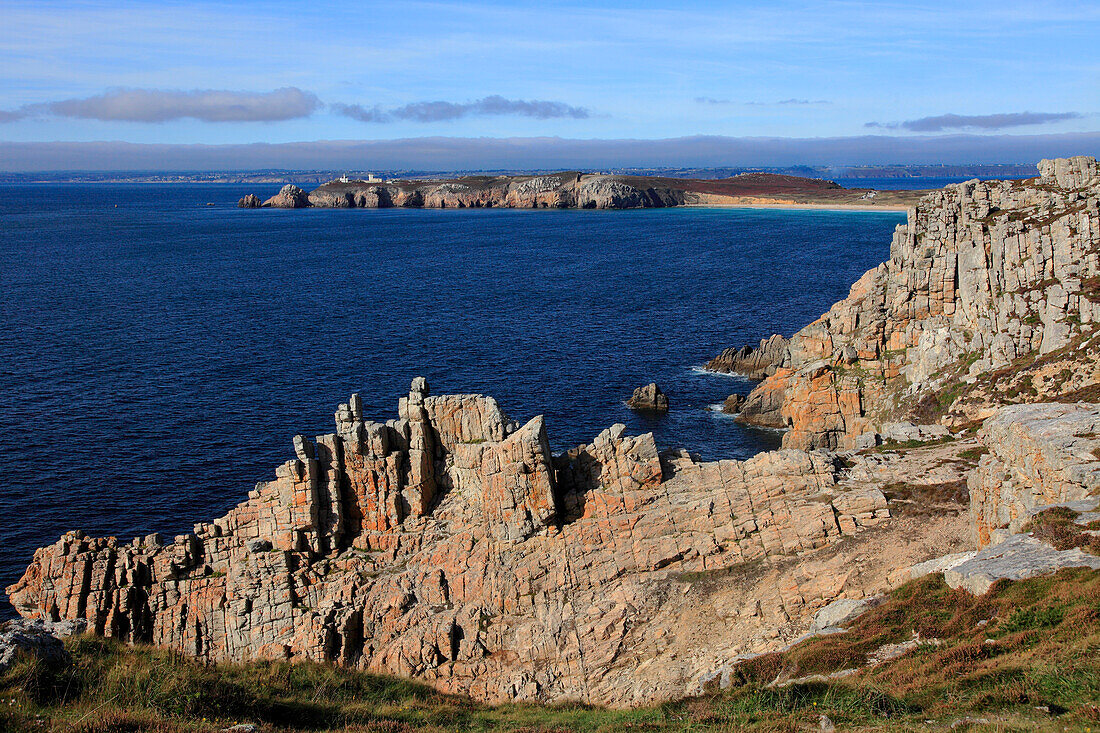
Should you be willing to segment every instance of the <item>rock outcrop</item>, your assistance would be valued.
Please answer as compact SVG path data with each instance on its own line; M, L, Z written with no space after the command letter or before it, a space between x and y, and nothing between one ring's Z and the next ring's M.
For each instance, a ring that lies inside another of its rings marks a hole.
M1004 408L987 420L979 433L980 439L989 451L968 478L971 518L975 542L978 547L1001 541L1018 532L1039 512L1054 505L1069 506L1077 510L1092 510L1100 501L1100 404L1021 404Z
M669 409L669 399L656 383L651 383L635 389L627 404L630 408L637 411L648 412L666 413Z
M1000 579L1021 580L1073 567L1100 569L1100 557L1087 551L1097 531L1087 529L1100 503L1100 404L1067 404L1047 403L1004 407L986 421L977 437L988 451L967 477L971 540L978 549L967 553L955 553L915 565L909 572L912 577L942 571L948 585L981 595ZM1060 512L1063 523L1075 519L1072 531L1047 532L1041 519L1052 511Z
M262 207L262 203L258 196L254 194L247 194L238 201L238 208L254 209Z
M70 621L52 622L41 619L18 619L0 624L0 674L4 673L19 661L20 656L30 657L43 664L54 667L64 665L72 661L64 646L62 639L85 630L83 623Z
M690 576L718 573L795 554L822 552L835 540L856 535L890 517L885 498L875 486L845 484L839 464L825 453L783 450L740 461L699 462L683 452L660 457L651 435L627 436L620 424L561 457L550 455L543 419L512 423L491 398L478 395L431 396L420 378L399 404L397 420L369 422L356 396L338 408L334 434L294 438L294 456L226 515L166 542L154 534L128 542L71 532L38 551L20 582L7 589L14 606L26 618L85 621L93 633L173 647L207 660L308 658L427 680L440 688L486 699L573 699L622 704L683 694L704 667L728 648L753 650L783 634L804 632L814 613L844 589L861 594L850 573L770 576L752 591L758 599L739 625L714 616L725 637L669 643L699 627L685 618L699 611ZM876 592L888 570L872 572ZM696 651L678 659L687 642ZM668 652L661 664L644 664Z
M762 173L743 174L724 179L694 179L569 172L542 175L467 176L446 180L337 180L318 186L300 205L327 208L379 208L398 207L421 208L559 208L604 209L650 208L697 204L765 205L770 204L823 203L867 206L860 189L845 189L830 181ZM907 205L918 193L896 190L879 196L871 204L892 208Z
M283 208L288 209L303 208L310 205L308 195L299 187L292 184L287 184L280 189L279 193L263 202L262 206L268 208ZM250 194L254 199L256 197Z
M728 396L723 402L722 407L722 411L727 414L738 414L745 403L745 398L743 395L734 393Z
M745 423L787 429L784 447L847 449L871 443L882 424L910 415L920 422L942 419L963 388L981 377L1085 343L1100 321L1100 184L1095 159L1081 157L1040 163L1041 177L1025 181L969 181L926 195L894 234L889 261L867 272L852 288L848 297L783 343L766 341L758 350L725 352L712 366L766 376L750 395L739 417ZM1023 401L1033 390L1030 384L996 396L999 401L969 412L968 421L985 419L1000 404ZM1100 383L1100 374L1091 366L1084 381L1077 387Z
M291 208L306 206L322 208L386 208L395 207L418 208L552 208L617 209L677 206L688 202L685 191L670 185L634 185L617 176L572 173L562 173L540 176L473 176L443 181L397 181L385 183L358 181L337 181L324 184L308 194L284 196L285 190L269 201L270 205Z
M774 373L779 365L787 359L788 340L777 333L766 339L762 339L757 347L746 345L740 348L730 347L704 365L707 370L723 373L737 373L754 380L762 380Z
M1060 550L1024 534L1014 534L998 545L984 548L965 561L951 566L943 570L945 580L950 587L964 589L975 595L984 595L997 580L1022 580L1052 573L1064 568L1082 567L1100 570L1100 556L1088 554L1078 549Z

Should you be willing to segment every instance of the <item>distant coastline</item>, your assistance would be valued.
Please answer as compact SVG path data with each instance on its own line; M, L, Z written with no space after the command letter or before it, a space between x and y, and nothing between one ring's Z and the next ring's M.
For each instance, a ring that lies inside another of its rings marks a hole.
M924 179L963 178L1024 178L1035 176L1034 164L1000 164L944 165L790 166L758 167L648 167L603 169L614 175L707 180L724 179L747 173L763 173L821 180L886 180L914 182ZM108 171L80 170L0 172L0 184L57 183L156 183L277 184L318 185L337 178L346 173L354 177L366 172L354 170L318 169L243 169L239 170L123 170ZM472 176L546 175L564 172L559 169L534 169L434 170L407 168L376 170L378 175L387 180L444 180Z
M625 209L691 206L798 207L864 210L904 210L914 205L927 191L918 189L845 188L834 181L768 173L745 173L722 179L682 178L571 171L542 175L465 176L451 179L387 179L368 175L366 179L354 179L344 176L327 182L308 192L295 184L286 184L277 194L265 200L251 193L238 201L240 208L428 208Z

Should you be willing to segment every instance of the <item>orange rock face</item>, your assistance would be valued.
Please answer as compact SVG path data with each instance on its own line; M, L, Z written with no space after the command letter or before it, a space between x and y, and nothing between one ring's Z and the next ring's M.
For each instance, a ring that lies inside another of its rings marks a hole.
M336 411L337 433L293 442L296 455L227 515L166 543L154 534L128 543L71 532L36 553L23 578L7 591L22 616L83 620L96 634L174 647L210 661L261 657L324 660L358 668L424 679L444 690L471 694L485 700L578 699L619 705L683 693L693 670L674 666L635 676L639 662L660 652L667 628L648 625L648 619L687 612L683 573L718 570L761 558L810 551L887 519L886 500L877 488L838 485L838 467L828 454L785 450L742 461L697 462L685 453L659 456L651 434L628 437L618 425L564 456L551 456L541 416L521 426L508 420L493 399L477 395L430 396L419 378L399 407L399 418L382 424L365 420L356 396ZM809 608L835 587L806 578L783 591L787 611L776 610L768 623L789 623L795 608Z
M1040 163L1041 178L1027 181L965 182L925 196L894 234L889 260L866 274L852 286L849 296L790 338L783 350L768 355L766 369L752 363L753 370L770 375L750 394L738 419L746 423L788 429L784 447L847 449L874 444L877 428L897 417L904 399L933 393L953 380L972 380L1030 354L1048 354L1091 332L1100 320L1100 304L1084 285L1100 277L1100 167L1094 159L1081 157Z

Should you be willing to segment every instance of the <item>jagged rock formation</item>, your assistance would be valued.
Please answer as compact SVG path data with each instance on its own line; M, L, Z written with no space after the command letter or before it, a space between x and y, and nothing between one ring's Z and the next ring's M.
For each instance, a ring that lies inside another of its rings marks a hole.
M262 203L258 196L254 194L247 194L238 201L238 208L243 208L252 209L261 207Z
M962 390L959 386L1018 363L1018 359L1041 357L1085 342L1100 321L1100 170L1092 157L1041 162L1041 177L1025 181L966 182L926 195L894 234L889 261L867 272L852 288L849 296L793 336L786 345L722 354L714 368L742 369L766 377L751 393L738 418L745 423L790 429L784 438L784 447L852 448L873 444L880 425L909 414L919 422L938 421ZM996 404L970 410L969 420L982 420L994 411ZM1100 383L1100 374L1086 369L1084 385ZM999 396L1005 401L1022 401L1017 393Z
M730 347L704 365L707 370L723 373L734 373L743 375L754 380L762 380L774 373L781 362L787 357L788 340L780 335L776 334L766 339L762 339L757 347L746 345L740 348Z
M270 208L285 208L289 209L309 207L309 200L307 194L298 186L291 184L287 184L280 189L279 193L263 202L262 206ZM254 195L250 194L253 198L257 198ZM249 198L246 196L242 201Z
M439 687L489 700L570 698L621 704L683 693L702 661L659 664L640 674L637 666L668 648L676 616L697 611L682 577L821 548L888 519L886 499L875 486L842 483L840 465L824 453L784 450L741 461L698 462L685 453L660 457L650 434L628 438L620 424L566 455L551 457L540 416L521 426L507 419L493 399L477 395L431 396L419 378L399 405L399 418L385 423L367 421L356 396L337 410L335 434L294 440L295 455L227 515L166 543L154 534L128 543L71 532L38 552L22 579L7 591L22 616L52 620L85 620L94 633L170 646L209 660L263 657L316 659L428 680ZM779 596L775 579L761 586L739 642L750 649L809 622L813 612L843 589L850 572L785 576ZM720 652L712 639L697 649L708 658ZM872 572L879 589L887 570Z
M968 478L971 518L975 543L979 547L1002 541L1010 535L1019 533L1035 514L1053 505L1070 506L1078 510L1092 510L1100 501L1100 404L1037 404L1006 407L985 422L978 436L989 451Z
M630 408L637 411L666 413L669 409L669 399L656 383L651 383L635 389L627 404Z

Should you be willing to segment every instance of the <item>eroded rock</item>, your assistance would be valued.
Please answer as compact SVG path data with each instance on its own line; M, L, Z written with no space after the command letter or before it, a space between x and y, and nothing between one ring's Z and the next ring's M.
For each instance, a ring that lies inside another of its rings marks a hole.
M1100 186L1095 159L1082 157L1040 162L1041 178L1024 181L969 181L926 195L894 233L889 260L868 272L853 285L848 296L784 343L767 341L756 349L728 350L710 364L713 369L739 370L764 379L751 393L738 419L748 424L787 429L784 447L848 449L862 445L863 437L906 414L942 411L952 404L953 395L938 390L999 372L1021 358L1047 355L1087 342L1100 319L1100 299L1091 288L1100 276ZM1077 389L1100 383L1094 367L1078 379L1067 365L1057 374L1036 374L1051 384L1033 383L1030 377L1010 390L987 390L992 405L1028 401L1029 395L1058 394L1058 385L1071 384ZM978 407L971 407L968 419L986 417Z
M663 413L669 410L669 401L667 397L656 383L650 383L634 390L632 397L627 401L627 405L632 409L639 411Z
M974 540L978 547L997 542L1020 531L1036 513L1054 505L1078 504L1075 509L1093 508L1100 499L1100 404L1047 404L1005 406L983 424L978 437L989 450L968 479Z
M306 193L298 186L291 184L287 184L280 189L279 193L263 202L262 206L272 208L285 208L289 209L302 208L309 206L309 199Z
M209 661L263 658L324 660L365 670L420 678L442 689L492 701L577 699L620 705L681 695L699 676L698 663L669 661L660 655L688 645L717 655L734 643L751 651L806 629L814 612L845 589L880 592L891 570L882 567L856 583L842 556L807 564L805 574L766 568L752 591L760 601L745 630L712 616L705 623L687 620L701 609L690 574L718 573L750 563L782 562L786 556L825 551L835 541L876 527L890 517L885 497L875 486L841 483L837 461L825 453L784 450L741 461L700 462L684 452L660 457L651 434L628 437L620 424L563 456L551 457L541 417L520 425L508 419L493 399L477 395L430 396L424 380L415 380L394 421L370 422L355 395L337 410L335 434L294 438L294 456L228 514L166 543L152 535L128 543L71 532L38 551L23 577L7 591L18 612L28 618L83 621L96 634L172 647ZM669 640L715 622L726 630L712 638Z

